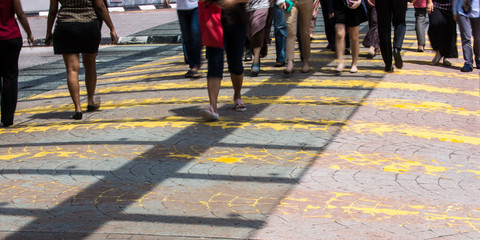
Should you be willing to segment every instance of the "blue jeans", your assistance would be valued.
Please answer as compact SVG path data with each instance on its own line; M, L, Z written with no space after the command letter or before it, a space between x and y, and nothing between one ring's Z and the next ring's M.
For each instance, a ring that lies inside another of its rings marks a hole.
M287 32L285 19L284 10L280 8L275 4L274 3L273 12L273 22L275 38L276 56L276 61L279 62L284 62L286 61L285 54L285 45Z
M184 44L187 57L190 68L200 67L201 63L201 39L198 12L198 8L190 10L177 10L177 12Z
M459 26L462 43L462 50L465 63L473 67L474 60L473 57L475 54L475 60L477 67L480 66L480 29L479 31L480 23L480 18L469 18L459 14L457 16L457 22ZM474 40L473 47L472 46L472 35Z

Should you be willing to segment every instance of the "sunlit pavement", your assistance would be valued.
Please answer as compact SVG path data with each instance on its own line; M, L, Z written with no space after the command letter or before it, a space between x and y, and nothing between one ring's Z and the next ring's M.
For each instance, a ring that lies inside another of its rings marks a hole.
M310 73L301 73L299 62L293 77L285 77L281 68L274 68L275 57L273 44L269 49L269 54L261 63L261 71L258 77L245 77L243 95L247 112L234 112L230 78L225 71L220 94L220 122L203 122L197 112L208 103L205 77L198 79L184 79L187 70L182 53L132 63L99 76L97 94L102 100L101 111L84 114L84 119L79 121L70 119L74 109L66 85L21 99L18 105L15 126L0 129L0 237L8 239L209 239L480 239L480 177L479 70L469 73L461 73L462 59L452 59L453 67L433 66L429 63L434 55L430 48L424 53L417 53L415 35L409 30L402 53L405 67L389 74L383 72L384 64L379 55L372 60L365 59L366 49L362 47L358 73L349 73L349 55L346 69L341 76L335 75L334 53L325 49L325 37L319 32L312 44L312 57ZM104 52L142 51L180 46L166 45L130 45L105 48ZM245 62L245 74L249 73L251 62ZM200 72L206 76L206 63Z

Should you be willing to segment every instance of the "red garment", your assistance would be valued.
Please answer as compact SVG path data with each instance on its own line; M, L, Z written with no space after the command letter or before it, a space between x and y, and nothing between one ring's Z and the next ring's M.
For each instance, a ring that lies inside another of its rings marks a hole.
M0 3L0 40L7 40L16 38L21 37L21 33L19 27L15 18L15 13L13 7L13 0L1 0Z
M426 0L416 0L413 4L414 7L417 8L426 8Z

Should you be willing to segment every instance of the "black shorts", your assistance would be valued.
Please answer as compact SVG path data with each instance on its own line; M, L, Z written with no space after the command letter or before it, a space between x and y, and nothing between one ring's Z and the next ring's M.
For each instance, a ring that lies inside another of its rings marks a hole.
M88 23L68 22L57 22L55 28L53 35L53 45L55 54L89 53L97 53L99 46L101 38L100 25L99 21L93 21Z

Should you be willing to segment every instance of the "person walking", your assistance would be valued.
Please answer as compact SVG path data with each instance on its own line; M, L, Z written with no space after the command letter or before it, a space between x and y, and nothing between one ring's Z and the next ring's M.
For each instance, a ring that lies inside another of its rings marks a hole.
M393 72L392 61L392 54L395 61L395 66L400 70L403 66L403 61L400 53L401 51L406 31L406 22L405 22L407 6L407 0L367 0L371 5L376 7L378 24L378 30L380 46L382 57L385 64L385 72ZM391 30L392 24L394 27L394 33L393 46L392 48Z
M185 77L190 78L197 78L201 77L198 71L201 66L201 53L202 49L201 44L201 36L199 23L198 10L198 0L177 0L177 13L183 40L183 45L185 49L184 53L186 57L190 69L185 75Z
M286 52L287 66L284 70L284 74L290 75L293 73L294 69L295 42L297 33L297 20L299 28L298 30L300 34L302 61L302 65L301 72L306 73L310 71L309 60L311 52L310 45L311 47L310 34L310 25L313 13L314 4L312 0L298 0L293 3L292 2L293 6L287 6L286 0L277 0L276 4L281 8L284 9L290 8L289 12L285 12L287 27Z
M83 65L85 69L85 80L88 100L87 111L94 111L99 109L100 103L94 99L97 78L96 65L96 59L101 37L101 21L104 21L107 26L110 30L110 36L113 44L117 42L118 37L106 6L102 0L50 0L50 5L47 23L46 39L47 45L53 41L54 54L62 54L67 73L67 83L69 91L75 107L75 114L71 117L76 120L82 119L83 113L80 102L79 79L80 61L79 54L82 54ZM53 25L57 18L55 29L52 34ZM58 9L58 3L62 6Z
M273 21L275 41L276 57L276 62L274 66L275 67L282 67L284 66L286 61L285 50L287 31L285 17L284 10L280 8L279 7L278 5L274 4L273 9Z
M426 4L427 0L412 0L415 11L415 28L417 40L417 52L424 52L425 45L426 21L427 10L426 9Z
M270 31L273 18L273 9L271 6L270 0L249 0L247 3L246 8L248 19L247 36L246 49L250 50L253 56L251 69L250 73L250 77L255 77L259 75L260 69L260 58L265 56L267 52L267 48L270 41Z
M463 58L465 62L463 67L461 69L462 72L469 72L473 71L474 55L475 57L476 68L480 69L480 0L454 0L453 5L453 9L454 19L458 24L462 41ZM471 39L473 35L473 48L472 43Z
M15 18L15 14L27 34L27 40L30 45L35 41L27 19L23 11L20 0L2 0L0 3L0 83L1 105L1 121L4 127L8 127L14 124L14 118L18 97L18 61L23 42L21 32Z
M357 64L359 52L359 25L363 22L367 21L367 17L366 12L361 0L340 1L334 0L328 0L328 4L330 13L330 16L334 18L336 35L336 51L338 63L337 67L335 71L338 75L344 70L344 59L345 43L346 27L350 35L352 55L352 61L350 71L352 73L358 72Z
M369 49L367 53L367 58L370 59L375 58L376 54L380 52L380 49L378 33L378 24L376 8L373 6L367 1L366 7L367 11L368 23L369 29L365 36L364 40L363 41L363 45Z
M443 57L443 66L452 66L451 62L446 58L458 58L458 52L456 44L457 40L456 23L453 16L452 0L427 0L427 11L429 15L429 19L430 25L428 30L428 34L431 45L436 54L432 61L434 65L438 64Z
M208 62L207 83L207 87L209 99L209 105L199 111L205 121L215 121L219 120L219 114L217 106L219 93L223 77L224 61L224 52L226 53L227 61L234 92L233 98L234 102L234 110L238 112L243 112L247 109L242 100L241 90L243 85L244 71L242 59L246 40L248 19L246 11L246 5L244 0L221 0L214 3L221 8L221 27L223 30L223 48L217 47L206 46L206 55ZM201 36L204 39L208 37L206 34Z

